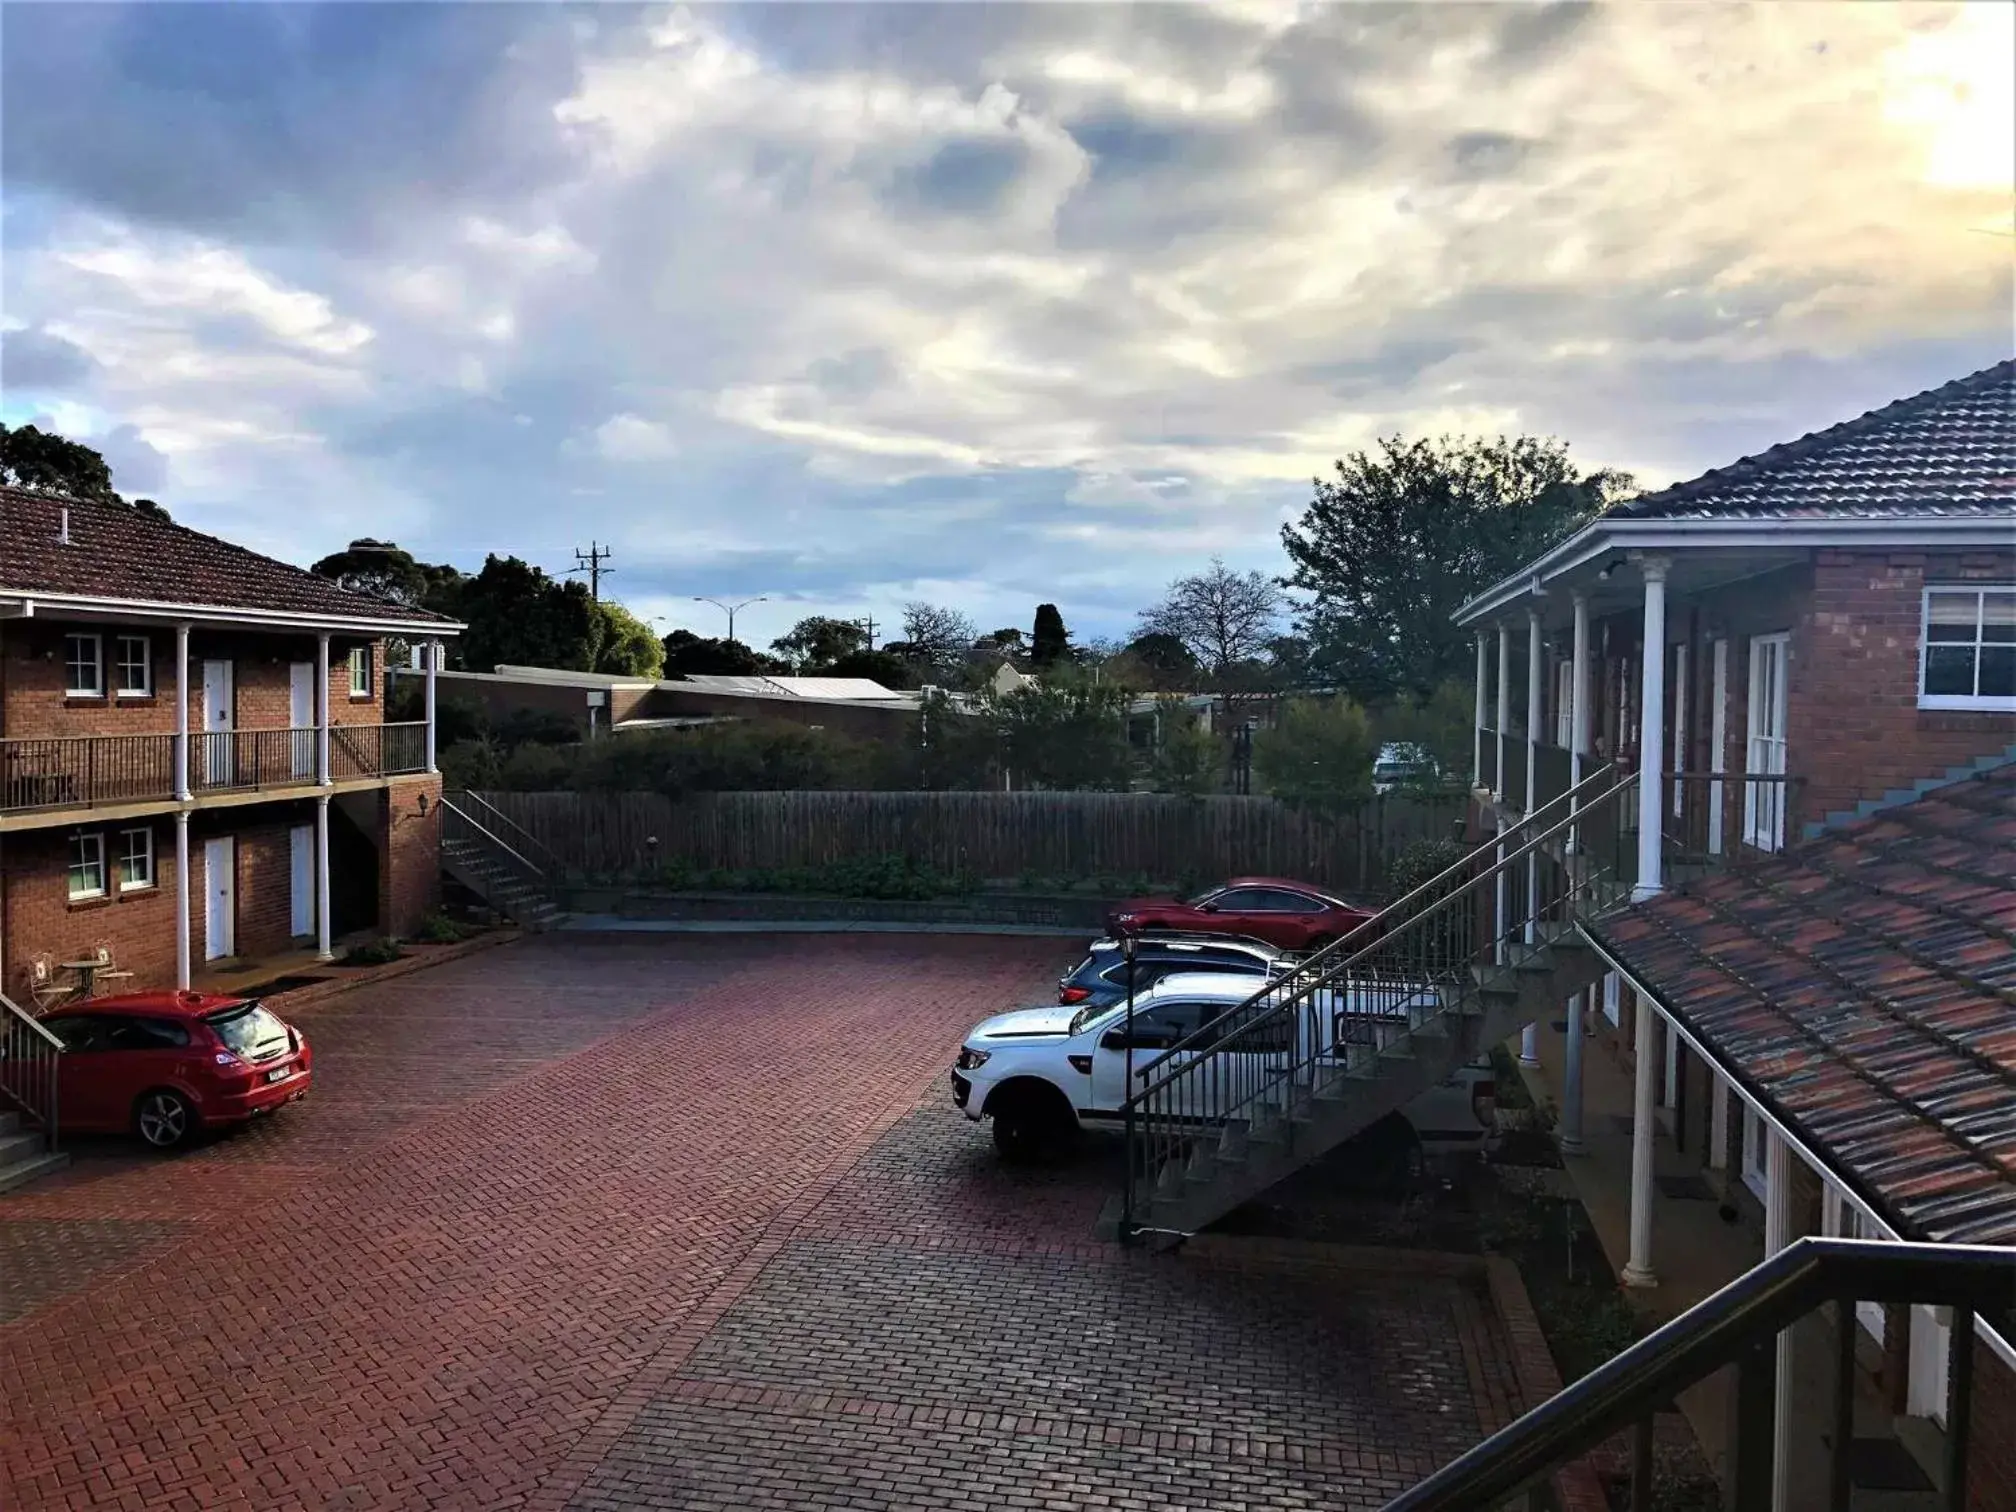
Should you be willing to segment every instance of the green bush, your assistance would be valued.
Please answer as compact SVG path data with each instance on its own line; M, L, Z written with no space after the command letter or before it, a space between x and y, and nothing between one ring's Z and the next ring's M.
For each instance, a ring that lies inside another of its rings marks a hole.
M1265 791L1292 807L1332 815L1354 809L1372 797L1372 767L1378 746L1364 710L1344 697L1296 698L1287 704L1276 727L1256 733L1252 758L1254 775Z
M362 942L352 947L340 958L338 965L351 967L359 967L383 965L403 958L403 952L396 941L388 937Z
M419 943L444 944L455 943L467 938L470 932L455 921L440 913L429 914L414 936Z

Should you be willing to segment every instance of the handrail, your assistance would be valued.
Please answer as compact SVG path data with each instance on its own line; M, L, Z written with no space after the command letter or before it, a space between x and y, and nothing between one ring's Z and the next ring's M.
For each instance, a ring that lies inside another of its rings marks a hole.
M512 847L456 805L444 795L439 801L440 807L451 813L543 881L546 874L540 867L521 855Z
M1800 1238L1386 1504L1382 1512L1467 1512L1502 1505L1571 1459L1591 1450L1711 1372L1740 1361L1745 1351L1774 1336L1826 1302L1849 1302L1843 1322L1852 1328L1852 1302L1915 1303L2003 1317L2016 1310L2016 1267L2008 1248L1808 1237ZM1963 1331L1956 1317L1954 1337L1972 1348L1972 1317Z
M1255 1007L1280 988L1278 983L1269 985L1162 1052L1137 1074L1145 1078L1156 1066L1201 1044L1220 1041L1225 1021L1239 1022L1242 1033L1256 1031L1303 1003L1360 960L1390 944L1397 935L1474 896L1475 888L1497 877L1510 874L1514 866L1562 832L1588 822L1592 807L1578 807L1569 815L1493 862L1489 868L1466 880L1466 886L1444 894L1361 947L1249 1019L1237 1019L1233 1016ZM1408 902L1467 869L1481 851L1501 843L1495 839L1479 845L1460 862L1431 879L1327 949L1336 949ZM1141 1088L1128 1102L1140 1102L1171 1084L1200 1062L1190 1061ZM1605 794L1622 793L1637 784L1636 772L1615 781ZM1598 776L1611 774L1607 767L1549 803L1560 802L1578 793ZM1297 974L1305 970L1325 952L1318 952L1297 965ZM1525 823L1532 823L1543 810L1537 810Z
M57 1152L59 1140L60 1059L64 1051L63 1041L7 996L0 991L0 1055L0 1097L24 1110L41 1125L44 1149L51 1154Z
M4 992L0 992L0 1005L10 1012L13 1016L50 1046L59 1051L63 1050L63 1042Z
M463 789L455 796L479 804L543 853L551 869L555 871L565 871L565 866L558 854L523 825L481 794L473 790Z

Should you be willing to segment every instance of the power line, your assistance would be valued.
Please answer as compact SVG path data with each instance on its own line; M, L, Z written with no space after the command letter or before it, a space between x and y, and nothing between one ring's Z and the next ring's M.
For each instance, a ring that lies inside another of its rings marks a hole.
M591 540L591 546L585 553L577 548L575 552L577 566L569 571L568 576L584 572L590 576L591 598L598 601L601 578L613 574L614 568L603 565L613 557L613 549L600 547L598 542Z
M868 650L874 650L877 624L871 615L858 622L866 632Z

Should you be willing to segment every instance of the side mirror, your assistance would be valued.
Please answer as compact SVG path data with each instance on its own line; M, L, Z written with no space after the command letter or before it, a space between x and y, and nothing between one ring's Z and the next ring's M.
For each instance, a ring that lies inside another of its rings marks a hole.
M1207 901L1197 905L1198 911L1204 913L1215 913L1219 911L1218 903Z

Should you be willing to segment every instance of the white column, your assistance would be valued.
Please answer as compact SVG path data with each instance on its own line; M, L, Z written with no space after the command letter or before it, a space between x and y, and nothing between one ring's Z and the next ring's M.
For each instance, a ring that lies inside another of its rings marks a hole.
M1791 1419L1793 1387L1793 1329L1781 1330L1776 1341L1775 1397L1772 1512L1790 1512ZM1768 1122L1765 1126L1767 1187L1765 1221L1764 1252L1767 1259L1791 1244L1790 1146Z
M1651 1239L1654 1166L1655 1092L1658 1056L1654 1010L1648 997L1636 993L1635 1043L1635 1072L1630 1199L1629 1256L1619 1280L1628 1287L1650 1287L1658 1284L1651 1257Z
M1530 816L1538 809L1537 774L1540 742L1538 738L1542 718L1544 658L1541 616L1537 606L1528 610L1527 763L1525 785L1525 812ZM1527 915L1525 925L1525 940L1530 945L1538 942L1538 851L1529 854L1527 864Z
M1647 556L1639 561L1644 577L1643 640L1641 655L1641 720L1639 762L1639 838L1638 879L1633 901L1652 897L1662 890L1663 853L1662 810L1666 596L1667 559Z
M1506 766L1505 751L1508 740L1510 705L1510 651L1509 628L1502 624L1498 627L1498 681L1496 703L1496 728L1498 732L1499 756L1494 791L1501 801L1507 796L1505 789Z
M1570 714L1571 785L1579 786L1585 775L1585 760L1590 744L1589 675L1589 601L1586 591L1577 590L1572 593L1573 617L1573 637L1571 657ZM1566 848L1569 854L1579 854L1579 826L1569 831ZM1579 814L1581 800L1578 796L1569 803L1571 816Z
M1590 990L1584 989L1569 998L1567 1008L1567 1027L1563 1096L1559 1131L1559 1149L1565 1155L1578 1155L1584 1152L1583 1132L1583 1055Z
M327 786L333 782L330 755L330 636L326 632L318 637L316 713L317 733L317 778L320 785Z
M425 663L425 765L428 773L437 773L437 698L436 675L441 650L439 642L427 642L424 649Z
M1487 657L1485 632L1481 629L1475 632L1475 668L1473 788L1482 787L1482 761L1487 712Z
M174 690L175 704L174 769L175 796L181 802L191 798L189 736L189 690L188 683L190 626L183 624L175 626L175 675ZM186 929L184 935L186 955ZM181 985L187 986L186 978Z
M190 812L183 809L175 815L176 881L175 885L176 977L178 990L189 990L192 980L191 938L192 916L189 829Z
M324 960L332 959L329 833L329 798L326 794L318 797L316 816L316 883L315 887L317 947L318 958Z
M1711 1072L1711 1098L1708 1167L1714 1170L1726 1170L1728 1165L1730 1130L1730 1112L1731 1096L1729 1084L1719 1074Z

